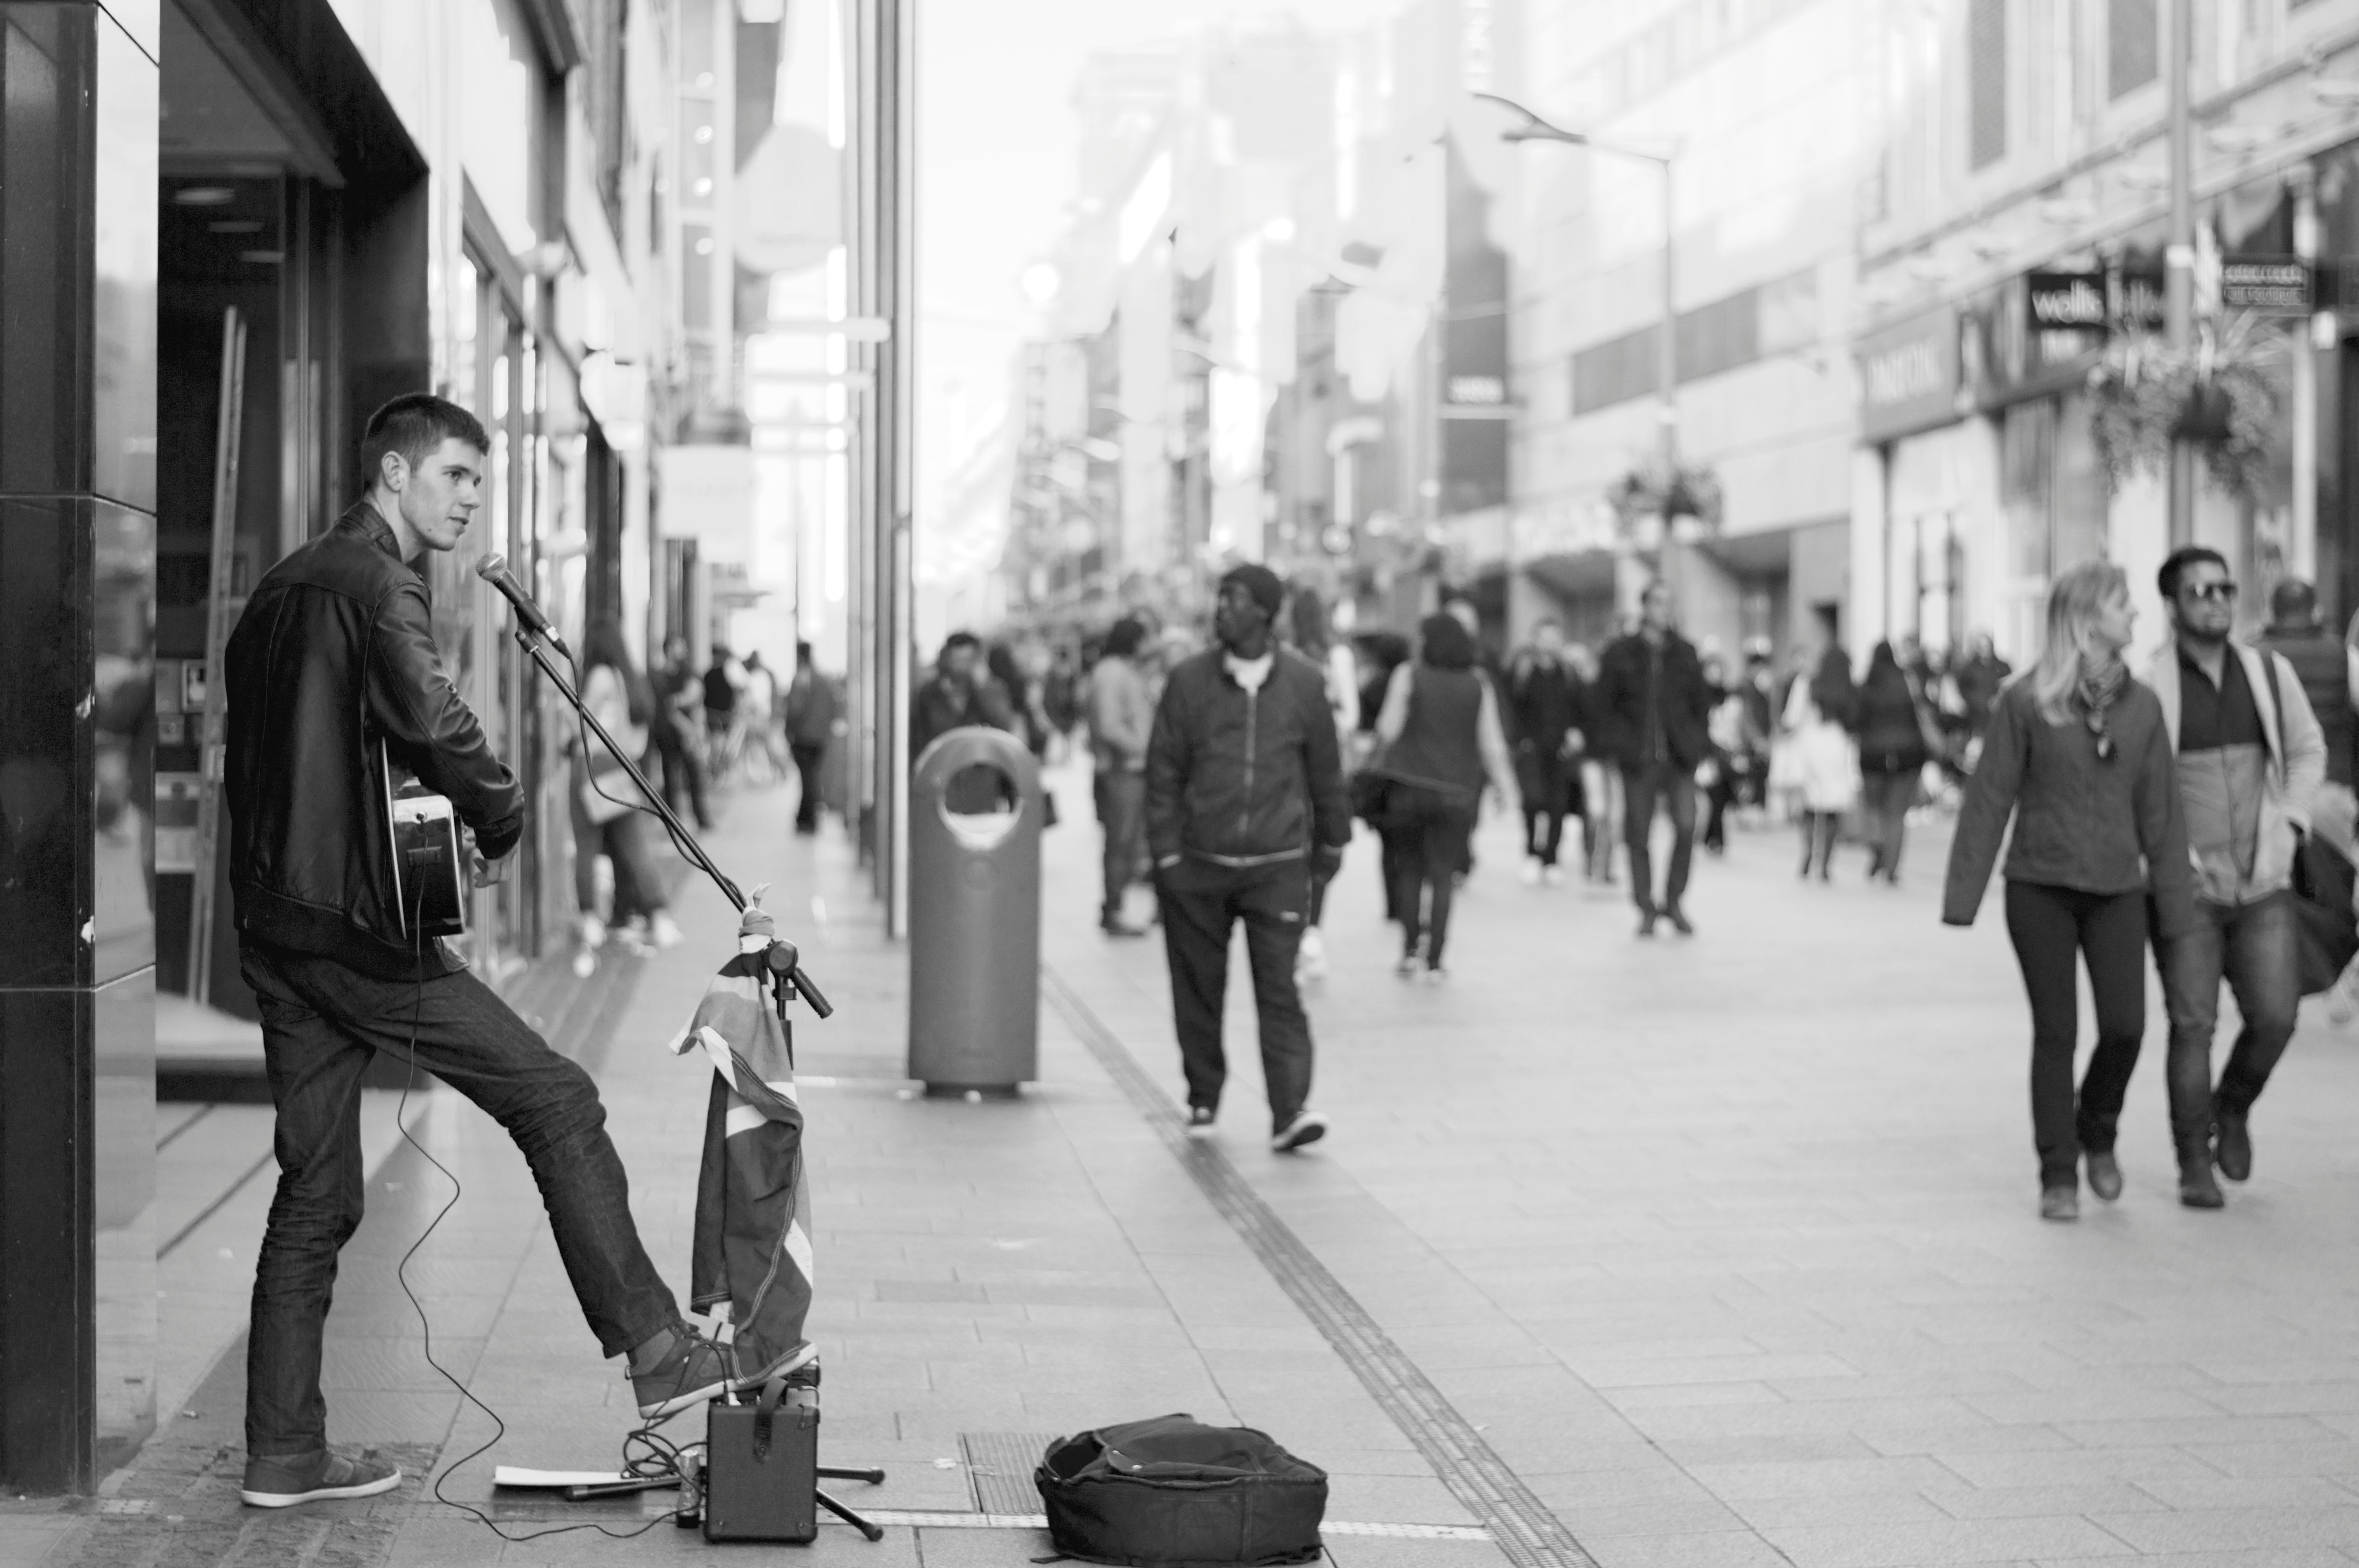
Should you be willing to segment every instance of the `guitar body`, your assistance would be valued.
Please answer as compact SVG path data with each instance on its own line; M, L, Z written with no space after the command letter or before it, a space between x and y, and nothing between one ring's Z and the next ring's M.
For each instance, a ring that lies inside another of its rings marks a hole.
M470 881L462 827L449 798L430 792L404 773L397 783L397 772L381 742L380 754L386 793L386 803L399 922L404 937L413 940L465 935Z

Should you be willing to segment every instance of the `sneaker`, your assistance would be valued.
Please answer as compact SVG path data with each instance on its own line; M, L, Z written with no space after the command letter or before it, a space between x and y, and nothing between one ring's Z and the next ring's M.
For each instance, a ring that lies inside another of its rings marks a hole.
M606 926L604 922L596 913L585 912L579 916L577 930L579 945L584 949L594 950L603 946L606 938Z
M365 1454L356 1458L324 1450L296 1455L249 1457L240 1495L247 1506L276 1509L319 1501L376 1496L395 1489L403 1478L399 1468Z
M1395 974L1405 979L1413 979L1419 970L1419 959L1418 954L1412 951L1404 953L1397 961L1395 967Z
M1519 870L1519 880L1525 886L1534 886L1540 882L1543 873L1542 861L1536 856L1528 856L1524 860Z
M571 959L571 970L578 979L587 979L594 974L597 967L597 956L595 950L587 946L581 946L576 948Z
M1448 970L1439 961L1429 964L1423 972L1422 979L1425 983L1431 986L1438 986L1445 983L1448 978Z
M1328 1123L1323 1115L1314 1110L1307 1109L1299 1113L1272 1137L1271 1147L1275 1152L1293 1152L1322 1138L1328 1130Z
M1565 873L1560 866L1551 863L1542 866L1542 880L1548 886L1560 886L1565 881Z
M1680 936L1690 936L1694 935L1694 927L1679 905L1673 904L1663 910L1663 915Z
M2078 1192L2076 1186L2057 1185L2043 1189L2040 1205L2040 1218L2048 1221L2067 1222L2077 1221L2079 1215Z
M1217 1113L1213 1107L1196 1105L1189 1108L1186 1132L1189 1138L1201 1141L1215 1136Z
M2088 1152L2085 1157L2087 1177L2090 1189L2101 1200L2111 1202L2118 1198L2124 1189L2124 1179L2115 1155L2109 1152Z
M641 1418L651 1421L668 1417L745 1386L736 1377L729 1354L681 1320L665 1331L670 1337L666 1350L644 1371L628 1371Z
M654 946L659 948L668 948L678 946L682 941L682 934L675 920L667 910L658 910L653 914L650 923L651 936Z

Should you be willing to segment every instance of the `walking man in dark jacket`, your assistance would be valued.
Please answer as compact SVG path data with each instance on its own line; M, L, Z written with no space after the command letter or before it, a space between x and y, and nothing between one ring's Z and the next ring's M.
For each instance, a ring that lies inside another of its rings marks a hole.
M371 490L329 530L278 562L258 584L224 650L228 697L225 790L232 815L231 869L243 972L256 995L276 1118L277 1182L256 1264L247 1359L244 1502L267 1508L379 1494L399 1483L395 1465L329 1450L320 1370L337 1256L364 1217L358 1101L364 1069L385 1049L430 1070L499 1121L527 1157L549 1213L552 1238L603 1355L626 1354L640 1414L654 1420L744 1385L724 1352L689 1328L639 1240L625 1175L590 1075L552 1048L438 940L407 930L386 818L387 762L446 797L474 838L476 881L486 881L526 831L525 794L441 668L417 557L454 548L481 503L488 437L472 415L436 396L398 397L370 417L360 451Z
M1708 719L1715 699L1694 648L1672 628L1670 589L1658 580L1643 590L1639 630L1611 643L1603 655L1593 706L1605 749L1619 765L1624 783L1625 840L1642 936L1653 936L1658 920L1666 918L1682 936L1693 934L1681 903L1692 860L1697 800L1695 771L1710 752ZM1658 802L1668 809L1676 838L1661 901L1654 899L1649 839Z
M1166 935L1177 1029L1188 1087L1190 1136L1212 1135L1227 1072L1221 1028L1232 928L1245 922L1275 1151L1296 1151L1325 1135L1327 1119L1308 1107L1314 1050L1294 974L1307 914L1310 869L1332 876L1351 837L1351 811L1322 670L1278 647L1270 630L1284 600L1283 585L1268 568L1247 564L1230 570L1220 584L1214 627L1219 644L1172 669L1157 710L1147 750L1146 817Z

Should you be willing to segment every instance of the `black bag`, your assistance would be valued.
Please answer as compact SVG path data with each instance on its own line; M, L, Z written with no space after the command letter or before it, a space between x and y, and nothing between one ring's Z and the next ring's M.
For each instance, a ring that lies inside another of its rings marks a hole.
M2312 834L2302 834L2298 840L2293 872L2301 994L2316 995L2331 989L2359 950L2359 917L2354 911L2354 881L2359 879L2351 861L2332 845Z
M2298 957L2301 995L2315 995L2331 989L2359 950L2359 914L2354 910L2354 881L2359 880L2352 862L2336 849L2312 833L2298 835L2292 874L2299 949ZM2283 709L2275 654L2265 651L2262 655L2271 697L2283 732Z
M1079 1433L1050 1444L1035 1474L1056 1551L1065 1555L1132 1568L1200 1568L1308 1563L1319 1559L1322 1550L1319 1530L1328 1494L1327 1476L1256 1430L1206 1426L1187 1414L1173 1414Z
M1386 811L1390 781L1372 765L1349 775L1348 785L1353 815L1373 827L1380 827Z

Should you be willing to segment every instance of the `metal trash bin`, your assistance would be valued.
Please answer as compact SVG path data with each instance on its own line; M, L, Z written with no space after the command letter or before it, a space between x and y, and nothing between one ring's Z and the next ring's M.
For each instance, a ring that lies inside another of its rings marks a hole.
M1006 1097L1037 1076L1040 907L1040 834L1046 808L1036 759L1017 739L995 728L968 727L944 733L917 761L910 791L908 818L910 1008L908 1071L931 1096L970 1093ZM955 777L978 763L1003 775L1015 809L974 815L953 813L945 798Z

